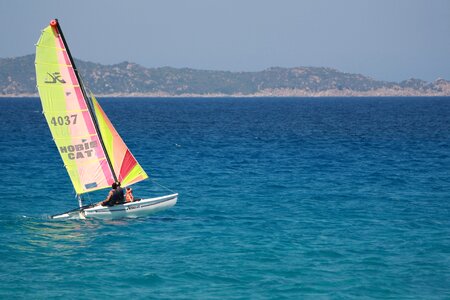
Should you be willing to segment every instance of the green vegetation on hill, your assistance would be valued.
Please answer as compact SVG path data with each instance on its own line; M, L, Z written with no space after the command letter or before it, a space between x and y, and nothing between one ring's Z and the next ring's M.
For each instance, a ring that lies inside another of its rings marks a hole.
M166 96L189 95L255 95L294 96L323 95L330 96L348 95L450 95L450 82L442 79L430 83L417 79L410 79L398 83L375 80L359 74L344 73L330 68L305 67L287 68L274 67L258 72L239 72L196 70L187 68L178 69L169 67L155 68L146 68L134 63L124 62L113 65L105 65L79 60L75 61L86 85L97 95L157 95ZM20 57L0 59L0 95L6 96L37 95L34 66L34 54Z

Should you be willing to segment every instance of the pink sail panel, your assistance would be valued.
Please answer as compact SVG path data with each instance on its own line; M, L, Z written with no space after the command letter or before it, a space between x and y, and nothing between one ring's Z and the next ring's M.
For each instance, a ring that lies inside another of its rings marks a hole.
M102 146L85 98L83 96L82 90L61 35L57 31L57 26L48 26L43 31L36 48L36 74L38 88L45 116L53 137L70 177L75 190L78 194L109 187L115 179L107 161L105 152Z
M92 185L95 183L97 189L110 187L114 180L112 172L106 160L106 155L103 148L101 146L97 132L94 125L92 117L88 111L84 111L82 115L89 135L95 138L91 140L98 140L97 147L95 147L95 156L97 159L87 165L80 163L77 166L79 175L81 175L82 181ZM80 85L75 73L68 54L65 48L61 35L58 35L57 41L62 51L57 52L60 66L66 65L66 67L61 67L60 71L62 75L69 79L74 89L75 97L69 97L73 94L66 94L66 106L68 110L71 110L71 105L78 106L78 108L87 108L86 100L83 96ZM80 137L86 132L78 129L74 126L70 126L70 128L72 137ZM103 172L99 172L100 169Z

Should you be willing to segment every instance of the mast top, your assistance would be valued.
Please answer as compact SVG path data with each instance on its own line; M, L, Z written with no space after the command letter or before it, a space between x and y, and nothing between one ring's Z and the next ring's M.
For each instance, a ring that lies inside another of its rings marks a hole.
M55 27L58 25L58 20L56 19L54 19L50 21L50 26Z

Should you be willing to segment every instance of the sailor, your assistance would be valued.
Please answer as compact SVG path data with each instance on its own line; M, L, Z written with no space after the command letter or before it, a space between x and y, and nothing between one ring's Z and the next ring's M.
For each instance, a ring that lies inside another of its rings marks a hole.
M126 190L126 202L129 203L127 202L132 202L134 201L134 197L132 193L132 189L129 187L127 187Z
M117 187L116 190L117 199L116 200L116 204L121 204L125 203L124 191L121 185L120 181L116 182Z
M124 203L124 195L123 190L120 186L120 182L114 182L111 187L112 187L106 199L100 203L103 206L112 206L116 204L119 204Z

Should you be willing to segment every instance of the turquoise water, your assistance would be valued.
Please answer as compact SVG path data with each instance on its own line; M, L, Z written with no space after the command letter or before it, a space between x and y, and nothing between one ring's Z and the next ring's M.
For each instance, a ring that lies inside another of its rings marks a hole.
M73 190L43 117L38 99L0 99L0 173L3 183L2 209L0 215L0 298L39 299L67 298L200 299L346 299L350 298L407 299L450 299L450 98L358 98L264 99L131 99L99 100L138 160L156 181L180 193L179 203L172 209L147 218L112 221L50 221L47 216L76 207ZM163 189L148 182L135 186L135 194L162 193ZM93 195L91 201L101 200L107 191Z

